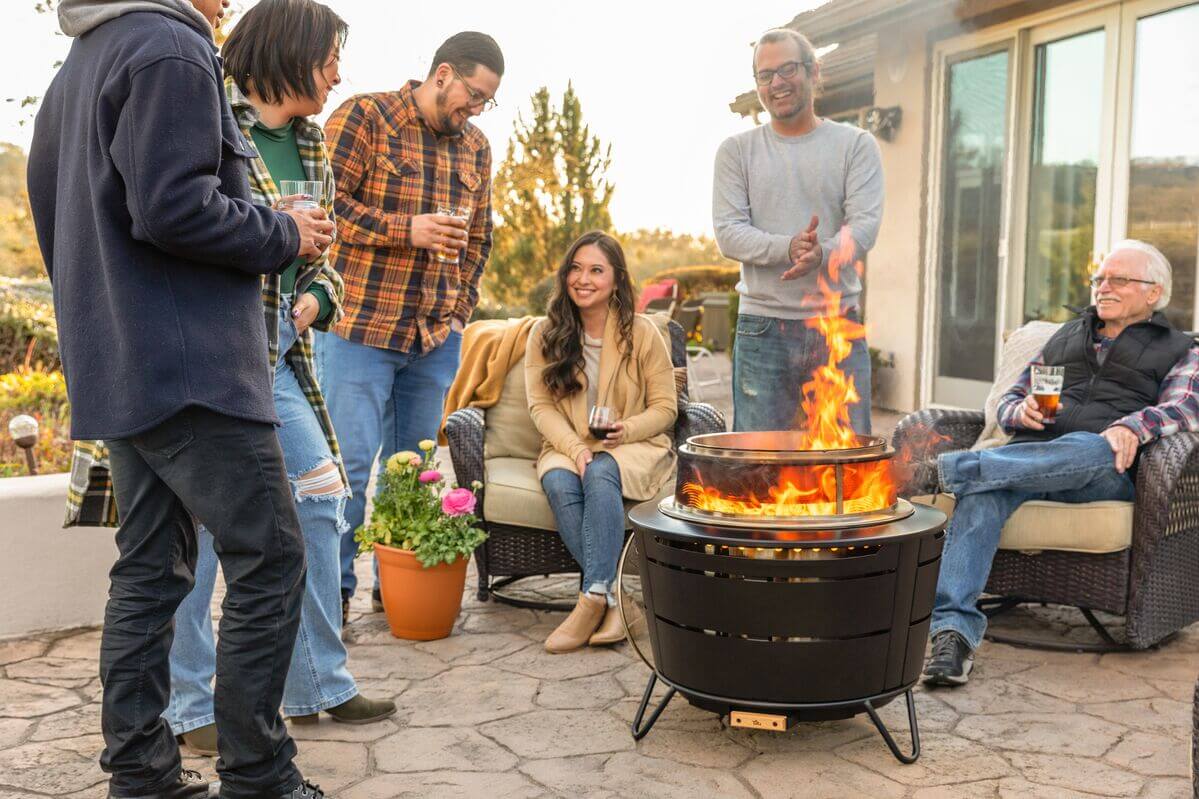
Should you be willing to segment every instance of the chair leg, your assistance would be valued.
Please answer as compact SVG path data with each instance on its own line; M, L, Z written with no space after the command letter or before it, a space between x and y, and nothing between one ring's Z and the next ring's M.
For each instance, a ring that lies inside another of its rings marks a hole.
M477 573L477 599L481 602L485 602L489 601L491 597L490 586L490 576L486 546L486 541L474 551Z
M1097 619L1089 608L1077 608L1102 640L1098 642L1072 642L996 632L989 627L984 637L989 641L1013 646L1052 651L1098 653L1107 653L1131 651L1132 647L1127 643L1118 641L1105 626ZM980 599L977 603L978 608L990 619L1000 616L1022 604L1030 604L1029 601L1014 597Z

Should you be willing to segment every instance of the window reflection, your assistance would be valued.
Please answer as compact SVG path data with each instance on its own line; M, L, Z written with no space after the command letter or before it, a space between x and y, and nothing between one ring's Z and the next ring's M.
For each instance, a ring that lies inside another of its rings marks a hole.
M1199 46L1199 3L1139 20L1137 24L1135 57L1127 235L1155 245L1167 256L1173 267L1173 296L1167 313L1174 325L1182 329L1192 329L1197 251L1199 247Z

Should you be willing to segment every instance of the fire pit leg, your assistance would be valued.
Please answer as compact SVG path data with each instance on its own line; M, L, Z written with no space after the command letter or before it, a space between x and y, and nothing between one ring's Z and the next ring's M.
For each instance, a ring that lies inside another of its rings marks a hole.
M643 717L646 711L653 691L658 679L657 672L652 672L631 727L632 735L635 741L642 739L650 730L675 694L677 689L671 687L653 711L646 723L642 726Z
M919 734L914 702L910 688L905 693L912 744L912 753L908 755L901 752L894 739L870 702L866 700L863 704L872 721L880 733L894 757L902 763L907 764L913 764L920 756L920 745Z

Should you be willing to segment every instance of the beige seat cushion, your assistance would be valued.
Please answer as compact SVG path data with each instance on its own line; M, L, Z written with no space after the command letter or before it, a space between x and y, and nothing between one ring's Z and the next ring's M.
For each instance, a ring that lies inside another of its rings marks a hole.
M1032 552L1051 550L1103 554L1125 550L1131 546L1133 527L1134 502L1104 501L1076 504L1034 500L1022 504L1004 526L999 545L1000 549ZM941 494L934 497L913 497L914 501L931 504L952 515L955 501L951 495Z
M484 506L483 515L488 522L530 528L530 532L537 530L556 530L556 523L547 499L537 478L535 458L498 457L485 459L484 463L485 481ZM673 483L668 485L655 501L673 492ZM636 503L626 501L626 510Z
M540 452L542 439L530 416L525 386L525 362L523 356L511 369L506 377L500 398L494 406L485 410L484 458L501 458L536 459Z

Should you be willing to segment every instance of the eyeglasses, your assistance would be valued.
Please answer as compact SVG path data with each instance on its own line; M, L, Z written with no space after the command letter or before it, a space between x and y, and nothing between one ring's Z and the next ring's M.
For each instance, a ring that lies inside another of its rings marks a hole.
M1096 276L1089 278L1089 284L1093 289L1097 289L1106 281L1112 287L1116 289L1122 289L1126 287L1131 283L1137 283L1149 285L1157 285L1156 281L1132 278L1124 276L1105 275L1101 276Z
M786 62L775 69L767 69L758 71L753 75L757 84L762 86L769 85L773 80L776 74L785 79L790 79L796 75L801 64L807 72L813 62L810 60L802 61L790 61Z
M472 107L481 107L483 112L489 111L497 107L498 103L494 98L486 98L483 94L472 87L458 71L451 64L451 68L455 76L463 85L468 95L469 100L468 105Z

